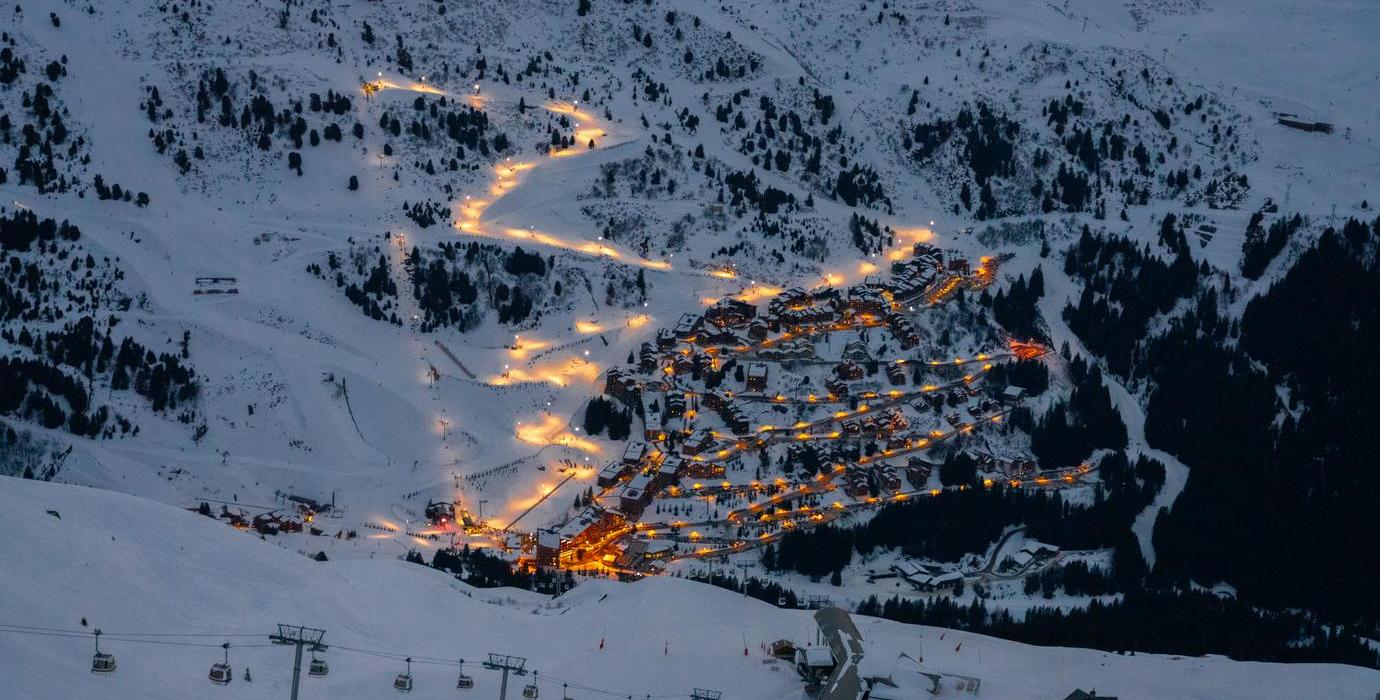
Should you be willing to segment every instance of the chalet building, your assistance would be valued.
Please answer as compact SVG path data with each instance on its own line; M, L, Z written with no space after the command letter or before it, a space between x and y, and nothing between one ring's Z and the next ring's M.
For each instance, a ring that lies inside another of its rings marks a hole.
M665 483L668 484L686 475L689 469L690 461L678 456L673 456L658 464L659 470L665 477Z
M644 439L648 442L658 442L666 437L666 430L663 415L650 393L643 393L642 398L644 425Z
M1001 395L1001 402L1006 405L1011 406L1019 404L1026 397L1026 390L1022 387L1011 385L1005 388Z
M686 409L686 399L684 395L679 393L670 393L665 395L665 408L667 418L674 418L684 416Z
M802 338L789 340L760 350L758 354L762 359L781 361L785 361L815 358L815 347L811 341Z
M1294 129L1308 132L1330 134L1334 132L1334 126L1330 123L1324 122L1312 121L1300 118L1297 115L1282 113L1276 115L1279 124Z
M621 481L633 470L634 466L627 463L621 460L616 460L610 462L601 469L596 478L596 482L599 487L603 489L607 489L612 487Z
M695 456L705 452L714 446L714 439L709 430L702 428L693 433L683 444L681 449L682 453L688 456Z
M450 501L429 501L424 512L425 516L430 523L435 526L444 526L455 521L455 510L454 503Z
M884 411L882 420L884 421L884 429L893 432L902 431L909 427L909 420L899 408L891 407Z
M834 373L839 379L847 381L862 379L865 374L865 371L863 366L851 360L844 360L834 367Z
M728 405L728 398L723 394L716 391L711 391L703 395L702 400L702 404L706 409L718 411L722 409Z
M622 462L627 465L636 466L642 463L648 452L648 446L645 442L635 441L631 441L626 444L622 457Z
M918 489L924 488L931 476L936 466L920 457L913 456L908 459L906 470L906 479L913 488Z
M891 492L899 492L902 487L902 481L899 473L897 469L890 465L880 465L874 470L876 474L878 482L882 489Z
M732 432L736 435L746 435L750 430L750 422L740 407L736 405L728 405L721 414L724 421Z
M629 519L634 521L639 518L647 505L652 501L656 494L655 490L651 488L653 473L639 472L632 477L619 494L619 510Z
M891 363L886 366L886 375L888 380L892 386L901 386L905 384L907 378L904 366L896 363Z
M687 312L681 316L673 330L673 334L677 340L686 340L694 336L699 329L702 318Z
M639 353L639 368L642 373L651 373L656 369L658 362L658 351L649 343L644 342L641 346ZM674 341L671 346L674 347Z
M866 344L858 340L854 340L845 344L845 346L841 354L842 358L846 359L859 363L867 363L874 359Z
M929 243L917 243L913 245L912 252L914 258L924 260L933 259L942 261L943 257L943 250Z
M755 341L762 341L768 336L769 330L767 324L760 320L755 320L747 327L747 335L750 340Z
M757 316L757 310L755 305L733 298L724 298L712 305L704 314L704 320L721 328L730 328L744 326Z
M627 543L615 560L616 565L625 569L632 569L651 573L660 571L662 567L653 563L668 559L673 552L671 543L664 541L652 541L639 539Z
M709 370L713 364L713 360L707 354L701 353L696 353L691 356L694 368L693 372L703 373ZM703 337L705 334L701 334Z
M559 563L561 538L559 531L548 529L542 529L537 532L534 552L536 564L539 568L548 569L557 567Z
M585 559L588 555L631 529L626 518L618 512L605 509L597 505L589 505L558 530L559 542L559 558L561 562L574 563Z
M839 400L846 399L849 395L849 387L847 383L836 377L827 377L824 383L826 390L830 396L832 396Z
M693 479L721 479L725 474L725 469L724 465L711 462L705 462L687 461L684 476Z
M797 309L793 308L772 316L780 326L790 330L797 330L802 328L823 325L830 323L835 319L835 312L828 307L816 306L811 306Z
M677 354L671 363L672 373L677 376L690 374L694 372L695 368L695 362L690 356L682 354Z
M855 499L862 500L871 497L873 494L865 470L855 469L851 469L845 475L843 489L847 495Z
M616 399L629 407L634 406L639 400L640 386L637 379L621 368L612 368L607 372L604 393Z
M732 330L726 328L722 329L714 326L710 326L698 332L695 337L696 344L702 347L729 346L734 347L745 344L745 340Z
M657 332L656 339L657 349L663 352L670 350L675 347L678 341L675 332L669 328L663 328Z
M902 316L894 315L890 319L890 326L893 334L901 345L903 349L910 349L918 345L921 338L918 331L910 320Z
M962 275L966 275L970 273L970 266L969 262L966 258L956 257L949 260L947 266L948 270L951 274Z
M752 391L761 392L766 390L768 375L768 369L766 365L762 363L753 363L748 366L746 376L746 387L747 391Z
M844 307L856 313L872 313L879 314L887 308L887 303L878 288L868 285L854 285L848 289L844 302Z

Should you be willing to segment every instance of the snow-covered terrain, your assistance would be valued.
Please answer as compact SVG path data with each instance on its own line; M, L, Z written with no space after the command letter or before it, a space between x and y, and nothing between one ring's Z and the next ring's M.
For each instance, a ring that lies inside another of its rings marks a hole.
M842 291L931 246L997 275L956 273L973 297L1043 274L1038 307L1051 346L1096 360L1061 316L1081 282L1061 271L1060 254L1085 226L1158 250L1160 222L1171 212L1189 223L1192 259L1243 290L1232 312L1273 282L1324 227L1372 215L1380 179L1380 8L1365 1L279 2L278 0L24 1L3 13L0 57L0 216L67 222L81 235L4 244L0 356L47 361L67 377L67 390L22 387L0 413L0 471L119 493L0 480L0 624L72 629L81 616L109 631L216 631L266 635L279 620L328 629L330 642L387 655L332 653L331 697L369 696L386 690L401 657L479 660L486 652L520 653L542 672L543 692L559 692L558 679L620 695L686 695L695 685L731 690L725 697L795 698L803 691L789 666L762 663L759 645L782 637L806 640L814 622L802 611L779 610L720 590L657 576L628 586L602 578L616 568L591 555L579 587L554 601L525 590L476 588L398 560L417 549L428 562L441 549L467 546L529 561L538 531L575 523L592 499L619 508L618 491L595 486L595 473L622 455L627 439L587 434L589 400L604 393L609 369L630 367L637 352L685 315L735 296L765 308L781 292L827 285ZM863 635L891 655L924 653L926 670L982 677L984 697L1060 697L1077 686L1124 697L1298 697L1364 695L1377 677L1356 667L1291 666L1042 648L877 620L861 622ZM204 668L220 649L117 642L121 671L110 678L86 675L85 640L0 633L0 691L69 697L183 696L204 691ZM687 492L663 499L642 520L651 542L659 526L702 516L715 548L663 526L677 554L661 568L672 575L759 564L758 546L797 525L770 521L751 531L726 514L756 500L790 444L734 446L721 501ZM818 343L832 364L854 339L880 359L947 361L1000 350L1014 333L943 294L907 314L924 336L906 353L865 324ZM1183 492L1190 468L1145 440L1146 386L1103 375L1116 412L1128 428L1127 454L1154 458L1166 468L1163 483L1131 525L1143 556L1154 566L1155 518ZM922 448L989 426L963 444L1005 463L1030 454L1030 440L1002 423L1010 410L903 407ZM854 559L831 584L822 577L758 571L803 596L826 595L851 609L871 595L932 599L898 581L872 579L905 562L897 550ZM1044 602L993 570L1025 540L1012 535L960 564L928 561L996 589L993 604L1016 613ZM1266 224L1300 211L1309 221L1253 281L1237 274L1251 212L1269 212ZM887 501L940 492L940 475L806 505L855 526ZM255 669L254 685L235 683L227 691L252 696L283 688L286 653L258 638L231 638L237 665ZM808 425L802 443L835 439L802 396L750 405L752 434ZM290 496L333 506L314 509L306 531L262 540L187 510L300 517ZM1088 506L1104 492L1077 463L1047 490ZM1050 352L1051 390L1025 403L1037 415L1064 400L1074 385L1065 362ZM771 389L819 392L827 369L773 368ZM418 665L418 693L452 692L456 667ZM83 351L128 340L134 349L95 359L53 349L79 336ZM427 522L431 501L453 502L472 527ZM1076 560L1105 564L1109 550L1066 552L1033 568ZM977 482L1021 488L1020 478L985 466ZM1279 114L1335 129L1325 134L1286 128ZM493 685L492 672L476 671L482 693ZM630 410L634 442L645 422Z
M460 668L476 679L476 697L496 695L499 674L479 667L490 652L525 656L543 695L557 695L567 683L571 697L686 697L696 687L724 690L726 698L802 698L800 682L787 663L768 659L760 646L782 638L811 643L816 626L808 611L786 611L719 589L663 577L635 583L589 582L556 599L509 589L474 589L432 570L387 558L321 562L244 536L199 516L143 499L77 487L4 479L0 491L0 589L0 650L5 672L0 685L10 697L154 698L198 696L277 697L288 692L293 649L267 643L279 622L324 628L329 675L303 679L302 697L365 698L387 694L406 657L413 656L414 697L453 697ZM901 654L922 658L925 672L978 677L985 698L1058 698L1078 687L1123 697L1245 698L1359 697L1380 682L1377 671L1337 665L1290 665L1034 647L971 634L856 617L869 657L895 663ZM103 630L102 650L116 655L117 670L108 676L89 673L95 627ZM205 677L211 663L220 659L226 641L237 679L218 690ZM893 672L899 677L916 669L902 659Z

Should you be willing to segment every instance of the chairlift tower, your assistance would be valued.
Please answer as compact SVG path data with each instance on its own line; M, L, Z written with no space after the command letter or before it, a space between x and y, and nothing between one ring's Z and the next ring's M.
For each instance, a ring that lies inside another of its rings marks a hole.
M501 654L489 653L488 660L483 662L483 667L492 670L501 670L502 672L499 700L506 700L506 690L510 671L517 676L524 676L528 673L525 667L527 658Z
M321 642L325 634L324 630L296 625L278 623L278 633L269 636L270 641L276 644L289 644L295 646L295 654L290 699L298 700L298 695L302 663L302 652L304 647L309 647L312 652L325 651L328 647Z

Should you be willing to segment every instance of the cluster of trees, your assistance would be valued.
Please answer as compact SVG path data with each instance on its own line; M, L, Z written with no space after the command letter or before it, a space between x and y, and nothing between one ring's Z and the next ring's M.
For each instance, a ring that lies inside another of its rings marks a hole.
M447 139L456 149L452 159L443 162L445 167L451 170L458 170L458 163L465 160L467 147L470 151L476 151L484 158L507 151L511 144L506 134L500 133L488 136L491 127L488 115L482 111L443 96L429 101L420 94L413 102L413 113L400 118L388 110L380 117L379 128L396 138L403 133L403 121L407 121L406 131L412 137L429 143L436 137Z
M329 90L324 97L317 93L310 93L305 105L302 99L288 99L288 107L278 108L267 94L266 83L261 85L260 77L254 69L248 72L248 90L242 90L227 77L224 69L218 67L204 71L198 80L196 95L196 121L203 124L209 120L227 129L239 129L258 149L267 151L272 148L275 137L289 141L293 150L288 155L288 167L302 175L302 149L306 143L315 148L323 140L341 142L345 133L340 124L329 120L333 117L342 117L353 110L351 97ZM144 103L151 122L173 117L172 109L166 109L160 117L157 107L162 103L155 86ZM149 132L160 153L178 141L177 133L170 129ZM179 149L173 159L184 174L191 168L191 162L185 149ZM322 124L319 128L309 125L304 114L310 112L321 116ZM356 121L350 129L356 140L364 137L364 126ZM201 147L193 146L194 155L198 160L206 157ZM235 100L237 93L248 100L238 105Z
M978 205L974 215L979 220L991 218L1003 213L992 190L992 178L1009 178L1016 170L1016 142L1020 134L1020 125L981 101L976 104L976 111L967 107L962 108L952 121L943 119L914 124L903 132L903 146L917 162L928 162L940 148L957 135L963 140L958 153L971 176L971 181L979 187ZM960 199L965 210L973 210L972 191L965 176L960 192Z
M1079 357L1074 357L1068 363L1074 387L1069 399L1057 403L1036 420L1028 409L1022 408L1013 412L1012 423L1030 434L1032 452L1044 468L1075 466L1098 448L1123 449L1128 442L1127 429L1104 384L1101 368Z
M1050 376L1048 366L1040 359L1031 360L1021 359L1013 362L997 363L988 373L987 384L994 387L1017 386L1025 389L1028 396L1038 396L1048 389Z
M338 257L333 252L328 255L328 264L335 273L337 287L343 287L346 298L374 320L386 320L395 325L402 325L395 309L397 290L396 282L392 279L387 258L380 252L377 262L366 271L366 256L362 254L353 255L356 278L363 278L362 284L352 280L347 283Z
M768 546L764 551L761 562L767 571L796 571L807 576L818 577L831 574L837 580L841 571L851 561L855 544L855 534L854 530L825 525L808 531L793 530L786 533L777 544Z
M742 593L750 597L775 605L791 608L801 607L802 598L794 591L781 585L775 581L749 577L744 585L736 576L715 571L708 575L696 573L689 574L686 579L709 584L732 591Z
M90 406L86 388L78 378L71 375L58 366L40 359L14 358L0 358L0 415L13 416L33 421L49 429L66 428L75 434L93 436L99 435L109 414L104 407L88 414Z
M146 207L150 202L149 196L141 191L137 195L131 190L123 188L118 183L108 186L101 175L97 174L94 179L93 186L97 193L98 199L130 202L134 201L138 207Z
M0 340L25 353L6 358L0 373L0 413L32 420L49 429L61 428L78 435L112 437L116 431L129 432L132 424L92 401L96 382L106 380L112 392L134 391L159 413L194 402L200 389L194 372L186 363L188 335L184 335L180 353L156 353L128 336L122 339L111 336L116 319L97 320L117 295L107 274L103 281L94 275L103 269L91 255L79 255L81 231L70 223L38 218L32 211L20 210L0 218L0 247L9 255L0 282ZM51 324L65 317L58 305L66 306L71 321L56 329ZM44 323L36 328L8 324L16 321ZM189 422L192 414L186 410L179 418Z
M947 597L911 599L894 597L882 602L874 596L858 605L858 613L914 624L921 624L960 629L1038 645L1085 647L1120 652L1168 653L1190 655L1221 654L1239 660L1348 663L1380 669L1380 655L1355 630L1324 625L1298 612L1266 612L1235 600L1203 592L1133 589L1114 602L1091 601L1087 608L1065 611L1056 607L1032 607L1019 620L1006 609L989 610L980 598L965 606Z
M75 434L89 436L114 435L106 428L112 413L104 406L95 406L92 401L90 384L96 377L107 378L112 391L133 391L147 400L154 411L173 410L198 398L199 386L194 371L183 362L186 357L167 353L157 354L127 336L117 346L108 331L99 334L92 316L84 316L75 323L49 333L31 332L25 327L16 335L5 329L3 340L34 351L38 358L3 358L0 362L0 414L13 415L33 420L47 428L63 428ZM129 423L119 421L121 431L129 431Z
M1038 573L1027 576L1024 580L1024 591L1026 595L1042 594L1048 600L1061 590L1071 596L1100 596L1117 592L1114 578L1103 567L1091 566L1082 561L1073 561L1066 565L1049 567Z
M1281 218L1271 222L1267 231L1262 225L1263 215L1260 211L1252 215L1242 245L1242 254L1241 271L1243 277L1253 280L1259 279L1268 265L1283 249L1292 235L1302 227L1304 222L1301 216L1297 213L1291 218Z
M531 590L552 590L559 581L563 590L574 586L573 575L568 571L563 574L547 572L528 574L516 571L510 563L501 557L489 554L481 550L472 550L466 545L461 549L438 548L428 566L451 574L468 584L480 588L513 587ZM428 565L418 550L410 550L404 558L410 562L423 565Z
M412 268L413 295L423 313L419 328L420 332L429 332L438 327L454 327L463 332L469 328L463 308L472 306L478 298L478 289L472 281L467 271L449 262L444 255L436 256L425 262L415 246L409 258Z
M1173 308L1180 299L1192 296L1196 287L1200 271L1188 253L1188 246L1174 214L1168 214L1161 222L1160 237L1174 252L1173 262L1166 264L1146 246L1141 247L1125 237L1095 235L1085 226L1078 242L1070 248L1065 258L1064 270L1067 275L1084 283L1077 305L1068 305L1063 312L1064 320L1089 350L1102 357L1113 373L1128 377L1136 358L1136 348L1145 335L1150 319Z
M14 163L14 171L20 185L31 184L41 193L68 191L77 180L59 171L58 160L66 158L70 163L85 155L81 153L86 141L82 138L69 139L70 134L63 119L66 110L57 97L52 85L39 81L32 90L22 94L24 124L17 129L8 114L0 115L0 143L17 145L17 151ZM5 62L0 58L0 66L18 66L22 73L23 61L12 58L12 62ZM8 180L8 174L0 168L0 185ZM0 57L13 51L8 46L0 50Z
M848 156L856 141L845 134L841 125L828 126L836 108L832 96L815 90L809 101L815 112L803 114L788 108L779 108L770 95L760 95L756 103L755 117L750 112L749 90L743 89L715 108L715 118L743 135L737 140L737 149L766 171L797 172L803 180L851 207L862 206L891 208L891 201L880 175L870 166Z
M1380 523L1373 496L1380 484L1373 460L1380 451L1380 435L1365 427L1380 385L1380 375L1354 354L1380 341L1380 267L1376 255L1380 223L1351 220L1339 231L1329 228L1266 293L1249 301L1238 325L1219 314L1216 289L1202 291L1197 306L1148 343L1139 373L1152 382L1146 421L1147 439L1189 465L1188 483L1172 509L1157 521L1156 550L1163 553L1155 572L1171 583L1229 581L1243 600L1263 605L1306 608L1341 622L1380 623L1380 600L1374 596L1374 583L1380 576L1380 556L1371 540Z
M65 221L60 223L50 218L39 219L31 210L16 210L6 217L0 215L0 248L7 252L27 252L35 242L51 243L59 240L73 242L79 240L81 235L79 228Z
M793 208L796 204L795 196L774 187L769 186L764 189L759 189L759 179L754 171L746 172L732 171L723 178L730 194L729 204L734 207L742 207L747 203L753 205L763 214L775 214L784 206L788 205Z
M889 210L892 202L883 187L880 175L872 167L860 165L855 161L848 169L840 170L835 179L833 191L834 197L851 207L860 205L869 206L883 205Z
M1113 548L1113 564L1107 575L1109 590L1130 590L1143 584L1147 568L1130 527L1136 516L1150 504L1164 481L1164 465L1142 456L1132 463L1123 452L1106 455L1100 467L1101 481L1089 506L1075 506L1065 502L1058 492L1009 489L1001 485L946 490L934 497L883 506L871 521L853 528L826 527L788 532L777 545L764 549L763 564L769 570L791 570L816 577L841 571L851 560L854 550L865 555L880 549L895 549L910 557L940 561L957 561L968 553L985 551L1007 528L1023 524L1029 537L1068 549ZM966 457L953 457L958 464Z
M1042 268L1037 266L1027 283L1023 274L1006 290L1000 290L992 297L985 289L978 299L982 304L991 306L994 319L1018 340L1034 340L1048 341L1048 334L1036 303L1044 294L1044 278Z
M422 315L418 325L421 332L429 332L441 327L452 327L464 333L482 322L486 309L498 310L500 324L519 324L530 317L544 290L538 288L536 300L528 290L532 285L523 278L546 278L554 267L554 257L544 258L538 253L528 253L519 247L510 252L496 246L472 241L466 244L443 242L433 251L424 251L414 246L406 257L403 266ZM364 302L362 306L371 316L393 320L397 315L385 316L392 304L383 297L396 297L396 288L388 275L386 259L382 255L361 288L350 282L346 295ZM327 262L335 274L337 286L347 286L340 262L333 253ZM557 298L564 292L560 280L553 280L550 290ZM356 273L363 277L362 257L355 255ZM307 267L320 276L320 268L314 264ZM477 304L484 289L487 304Z
M425 202L419 202L411 204L404 202L402 206L405 215L410 219L420 228L424 229L436 224L438 217L443 220L449 215L449 207L443 203Z
M620 409L616 404L602 397L593 397L586 406L583 422L584 431L590 435L599 435L607 426L609 439L616 441L626 440L631 432L632 415L630 410L626 408Z

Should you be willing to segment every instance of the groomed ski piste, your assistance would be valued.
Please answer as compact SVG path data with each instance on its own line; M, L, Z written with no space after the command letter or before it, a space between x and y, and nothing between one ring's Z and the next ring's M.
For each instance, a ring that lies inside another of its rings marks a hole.
M817 627L809 611L785 611L725 590L670 578L650 578L637 583L587 582L556 599L513 589L473 589L442 573L390 558L318 562L247 537L201 516L137 497L72 486L6 479L0 482L0 590L0 665L6 697L120 700L201 697L287 697L294 648L268 642L280 622L324 629L328 675L302 678L301 698L391 698L393 682L411 656L415 698L496 697L500 673L481 667L490 652L525 657L532 675L510 679L510 697L534 680L545 697L597 698L689 697L694 688L721 689L726 698L794 699L805 697L794 671L761 649L780 638L813 643ZM1380 681L1376 671L1341 665L1290 665L1027 646L983 636L854 616L866 647L866 664L888 668L902 682L921 672L980 678L982 698L1058 698L1079 687L1128 698L1266 698L1351 697ZM234 680L224 687L213 685L206 676L227 641ZM90 671L97 627L102 630L101 651L115 656L117 669L108 675ZM476 681L469 693L454 687L462 671Z

